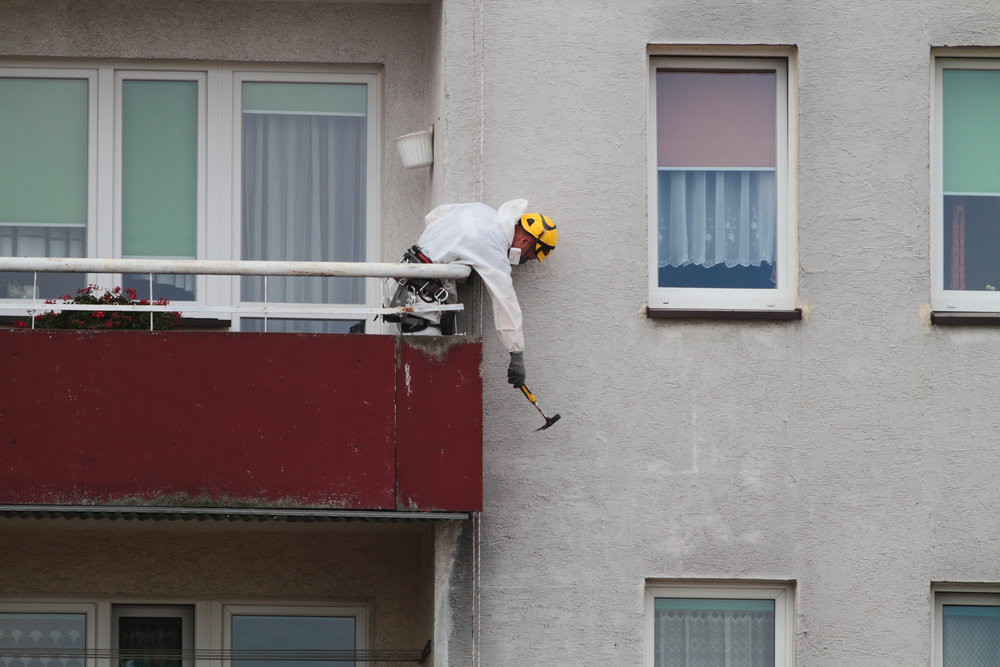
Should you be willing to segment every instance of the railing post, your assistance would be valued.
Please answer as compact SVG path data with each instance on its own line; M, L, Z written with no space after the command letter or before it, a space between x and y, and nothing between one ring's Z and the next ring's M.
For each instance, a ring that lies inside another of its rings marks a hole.
M267 282L268 276L264 274L263 279L263 301L265 309L264 312L264 332L267 332L268 319L267 306Z
M151 272L149 275L149 301L151 307L153 303L153 275ZM154 315L153 311L150 311L150 331L154 331Z

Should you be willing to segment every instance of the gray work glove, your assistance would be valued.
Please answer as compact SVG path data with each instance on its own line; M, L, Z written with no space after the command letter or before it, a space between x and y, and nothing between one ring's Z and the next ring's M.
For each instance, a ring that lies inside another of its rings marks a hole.
M511 361L508 370L508 382L516 388L519 388L524 385L526 376L523 358L523 352L510 352Z

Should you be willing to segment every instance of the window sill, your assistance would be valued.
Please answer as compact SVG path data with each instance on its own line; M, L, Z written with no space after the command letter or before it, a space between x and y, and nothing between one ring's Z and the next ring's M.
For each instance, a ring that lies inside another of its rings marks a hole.
M1000 326L1000 312L965 312L943 311L931 311L931 324L947 326Z
M647 307L646 312L648 318L655 319L696 319L749 320L802 320L802 308L790 310L709 310L656 309Z

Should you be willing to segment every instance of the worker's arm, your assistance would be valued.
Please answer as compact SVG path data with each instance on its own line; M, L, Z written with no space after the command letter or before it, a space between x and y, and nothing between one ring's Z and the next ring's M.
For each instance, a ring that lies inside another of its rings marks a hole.
M475 266L490 294L493 305L494 319L497 332L505 348L512 353L524 351L524 341L522 325L522 315L509 271L505 272L493 267Z

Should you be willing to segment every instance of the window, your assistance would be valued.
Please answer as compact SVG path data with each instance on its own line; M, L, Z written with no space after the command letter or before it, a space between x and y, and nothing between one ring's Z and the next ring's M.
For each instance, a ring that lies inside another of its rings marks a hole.
M791 224L788 89L787 59L680 57L652 57L650 66L649 299L650 309L741 310L794 310L794 230Z
M1000 120L1000 59L965 59L940 57L935 59L932 160L932 311L969 312L1000 311L1000 259L994 249L1000 242Z
M646 591L646 636L645 667L791 667L794 637L791 588L782 585L753 587L693 586L648 585Z
M933 666L938 667L990 667L1000 664L1000 595L980 593L947 593L937 592L935 596Z
M186 605L120 604L100 600L89 604L0 602L0 666L13 667L20 665L47 665L51 667L95 667L94 653L101 646L113 647L120 667L188 667L219 658L218 647L232 659L225 662L233 667L345 667L355 664L354 653L367 651L367 608L360 606L228 604L217 600L199 600Z
M17 603L0 606L0 665L12 667L19 665L39 664L38 659L48 667L93 667L93 661L86 658L85 649L95 646L95 604L84 604ZM39 656L33 661L28 659L34 654Z
M112 605L111 645L119 650L119 667L193 667L193 661L189 658L193 649L193 628L194 606L140 605Z
M57 67L9 64L0 67L0 256L151 258L293 261L378 261L378 73L354 67L340 72L331 67L241 66L74 63ZM71 276L50 273L40 280L38 297L55 297L90 282L131 287L143 297L167 298L184 310L227 309L265 301L278 319L285 308L287 327L336 330L356 324L357 317L330 323L330 312L378 304L378 279L290 277L265 280L259 277L191 276L149 275ZM30 298L32 275L0 274L0 298Z
M366 614L364 608L270 607L228 605L224 607L225 619L224 644L233 651L232 667L352 667L354 660L330 660L345 653L363 649L367 643L367 631ZM307 651L317 656L317 661L305 661L299 656L290 660L283 660L278 657L269 660L262 666L259 660L240 660L238 656L259 653L279 654L285 651ZM318 654L326 654L324 660Z

